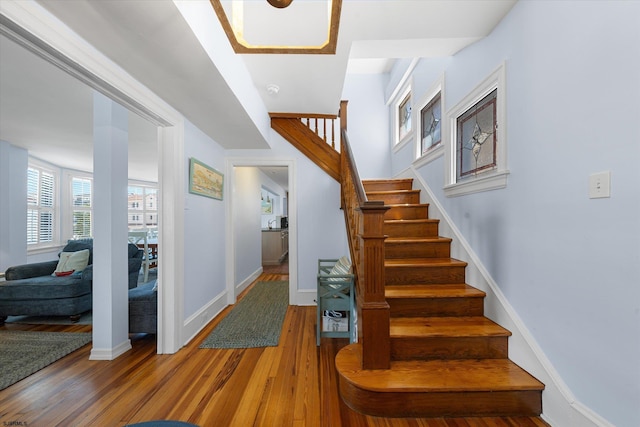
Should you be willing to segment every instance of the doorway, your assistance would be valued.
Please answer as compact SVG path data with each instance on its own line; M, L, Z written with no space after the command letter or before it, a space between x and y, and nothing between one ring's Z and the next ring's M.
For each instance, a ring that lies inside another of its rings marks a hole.
M263 272L262 251L262 233L271 233L280 242L282 238L282 214L286 212L287 228L286 226L287 248L286 258L268 268L286 269L289 275L289 304L295 305L297 298L297 254L295 168L295 160L259 159L237 159L229 158L226 165L228 192L231 198L227 206L227 253L232 254L227 261L227 292L229 305L235 303L237 296L256 278ZM270 215L265 215L263 220L261 198L267 195L269 189L269 201L273 203L272 194L279 194L280 208ZM239 169L243 170L242 174L235 174ZM271 220L272 230L268 229ZM276 185L276 179L281 183ZM276 171L280 178L275 176Z

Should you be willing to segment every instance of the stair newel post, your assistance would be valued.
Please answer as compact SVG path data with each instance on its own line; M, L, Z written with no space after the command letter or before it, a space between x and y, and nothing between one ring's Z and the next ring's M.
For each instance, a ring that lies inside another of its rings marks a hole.
M367 202L359 208L362 214L362 218L360 235L361 265L359 281L363 284L360 309L360 318L359 322L361 331L360 335L362 348L362 357L363 369L388 369L390 365L390 308L385 298L385 236L383 232L383 217L388 208L384 206L384 202Z

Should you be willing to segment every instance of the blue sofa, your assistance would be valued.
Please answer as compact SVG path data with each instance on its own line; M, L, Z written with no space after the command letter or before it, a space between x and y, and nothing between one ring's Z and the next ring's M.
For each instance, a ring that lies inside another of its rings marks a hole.
M15 315L47 316L51 315L70 316L73 321L77 321L81 314L92 309L93 249L93 242L90 238L81 240L69 241L61 252L72 252L89 249L89 264L81 273L60 277L52 276L59 260L9 267L5 273L5 282L0 282L0 324L3 324L8 316ZM136 245L128 243L128 285L129 289L137 287L143 252Z

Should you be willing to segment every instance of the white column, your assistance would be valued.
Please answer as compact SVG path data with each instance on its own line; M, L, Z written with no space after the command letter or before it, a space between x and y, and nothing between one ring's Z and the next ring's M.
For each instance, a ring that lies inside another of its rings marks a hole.
M93 216L94 231L93 270L93 347L89 358L93 360L112 360L130 349L131 345L128 335L128 279L127 236L128 136L128 110L98 92L94 92L93 144L94 149Z
M4 272L8 267L27 263L26 225L27 203L26 193L27 181L28 154L26 150L14 146L5 141L0 141L0 272Z

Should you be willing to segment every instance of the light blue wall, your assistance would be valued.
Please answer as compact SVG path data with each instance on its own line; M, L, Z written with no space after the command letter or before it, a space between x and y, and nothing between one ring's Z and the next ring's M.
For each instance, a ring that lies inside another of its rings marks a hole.
M261 207L260 203L261 173L256 167L236 167L234 173L233 208L234 230L235 266L235 276L234 285L239 285L259 270L261 266Z
M189 193L187 187L185 191L185 205L184 268L185 272L184 289L184 314L185 320L203 307L203 303L209 302L226 290L225 265L226 260L225 247L225 225L226 221L224 195L222 201ZM213 168L224 173L224 151L218 144L189 122L185 120L185 171L189 170L189 158L193 157ZM185 185L189 184L187 179Z
M583 404L617 426L640 426L640 216L640 126L640 2L519 2L490 36L443 62L422 61L412 75L416 91L426 90L444 70L446 105L453 106L505 60L507 73L506 94L509 180L508 188L447 199L443 194L444 161L442 157L417 170L457 226L575 396ZM587 192L588 175L605 170L612 171L611 199L589 199ZM406 151L394 154L393 173L411 166Z
M388 112L384 100L383 91L387 84L389 76L385 74L347 74L341 99L348 101L348 112L347 116L348 130L348 136L361 179L390 177L390 147L388 143Z

